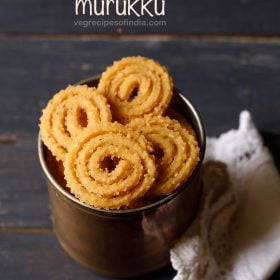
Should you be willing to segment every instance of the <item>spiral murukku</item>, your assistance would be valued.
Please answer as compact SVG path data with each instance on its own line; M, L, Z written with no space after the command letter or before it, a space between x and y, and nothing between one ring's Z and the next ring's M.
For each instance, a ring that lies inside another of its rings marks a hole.
M166 116L172 119L173 119L177 120L180 124L182 126L193 136L196 137L196 134L193 128L189 122L185 117L169 107L168 107L166 111L165 112L164 116Z
M131 118L140 117L146 115L159 115L163 113L167 107L171 99L173 92L173 82L165 67L154 61L154 60L138 56L136 57L127 57L115 62L112 66L108 67L101 77L98 87L98 91L106 96L108 101L111 106L114 119L122 123L127 123Z
M157 178L147 195L151 197L163 196L171 193L184 183L191 175L199 159L199 149L198 144L194 136L185 129L179 122L168 117L159 116L147 117L132 120L128 125L132 129L139 131L152 143L154 147L158 174Z
M40 129L41 139L48 148L57 159L63 161L70 145L73 143L73 139L79 135L85 130L88 129L97 123L104 122L111 122L111 113L110 108L105 98L97 92L95 88L92 88L85 85L79 85L77 86L69 86L55 95L49 102L41 117Z
M110 209L117 209L127 207L132 203L143 196L149 190L155 179L156 175L156 170L154 158L151 154L152 148L151 144L143 136L116 123L105 125L100 125L93 130L85 133L80 137L76 139L75 144L71 146L64 162L65 172L65 178L68 186L73 194L83 202L99 208Z

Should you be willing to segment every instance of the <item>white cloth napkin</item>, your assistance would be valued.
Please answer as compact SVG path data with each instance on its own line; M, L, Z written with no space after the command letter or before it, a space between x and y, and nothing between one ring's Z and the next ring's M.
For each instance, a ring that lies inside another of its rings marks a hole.
M268 149L263 145L262 140L252 121L249 112L243 111L240 115L240 122L238 130L231 130L217 138L208 138L205 162L202 172L202 178L204 186L198 216L191 226L180 239L171 251L171 262L177 274L173 280L220 280L259 280L267 279L280 264L280 177Z

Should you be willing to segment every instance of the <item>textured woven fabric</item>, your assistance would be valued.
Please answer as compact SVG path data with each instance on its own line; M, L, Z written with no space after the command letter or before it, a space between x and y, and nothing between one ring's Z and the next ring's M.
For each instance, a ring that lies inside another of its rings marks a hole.
M171 262L177 274L173 280L214 280L260 280L267 279L280 264L280 177L268 149L264 146L261 138L251 119L249 112L243 111L240 115L240 121L238 130L231 130L217 138L208 138L205 161L202 172L204 188L200 204L200 209L196 219L191 226L180 239L171 251Z

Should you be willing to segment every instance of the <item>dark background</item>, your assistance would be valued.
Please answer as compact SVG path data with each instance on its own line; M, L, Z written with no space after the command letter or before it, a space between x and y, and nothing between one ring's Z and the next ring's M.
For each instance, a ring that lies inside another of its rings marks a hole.
M0 279L107 279L82 268L66 255L57 242L52 230L47 191L38 161L36 149L36 139L38 131L38 119L48 99L61 88L90 76L99 74L116 59L131 55L143 55L152 57L168 67L176 85L198 108L205 122L208 136L214 136L238 126L238 117L241 110L248 109L252 114L255 121L274 157L279 168L280 154L280 2L275 0L268 1L256 0L211 0L166 0L166 26L157 28L133 27L89 28L75 27L72 21L93 19L87 16L75 17L74 12L74 1L28 0L1 0L0 7L0 184ZM138 279L171 279L175 274L170 266L160 271ZM279 271L270 279L280 279Z

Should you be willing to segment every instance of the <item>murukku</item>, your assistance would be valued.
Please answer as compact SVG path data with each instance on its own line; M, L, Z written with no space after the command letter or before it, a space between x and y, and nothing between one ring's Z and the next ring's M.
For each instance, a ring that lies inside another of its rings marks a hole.
M132 131L117 123L97 126L94 130L88 131L75 140L75 144L71 146L64 162L65 174L67 185L75 196L83 202L99 208L110 209L117 209L127 207L135 201L144 196L147 191L151 188L156 177L156 170L154 158L151 154L152 150L152 145L146 140L144 136Z
M88 129L97 123L104 122L111 122L111 113L110 108L105 98L97 92L95 88L92 88L85 85L79 85L77 86L69 86L55 95L49 102L40 119L40 134L43 142L57 159L63 161L70 145L73 143L73 139L82 133L84 130Z
M195 137L196 137L196 134L193 128L187 119L185 118L180 114L173 109L169 107L168 107L166 111L165 112L164 116L166 116L172 119L174 119L178 121L189 133Z
M140 117L146 115L159 115L163 113L167 107L171 99L173 92L173 82L165 67L154 61L154 60L138 56L136 57L126 57L116 62L111 66L102 74L98 87L98 91L106 97L112 109L113 118L122 123L127 123L131 118Z
M198 144L194 136L185 129L178 121L162 116L147 116L145 117L132 120L128 125L131 128L142 133L154 146L158 175L156 180L147 195L150 197L164 196L170 194L185 182L191 175L199 159L199 149Z
M66 182L64 178L64 167L62 162L61 161L57 161L56 159L48 149L46 149L45 152L45 156L46 162L51 173L59 184L64 188L66 188Z

